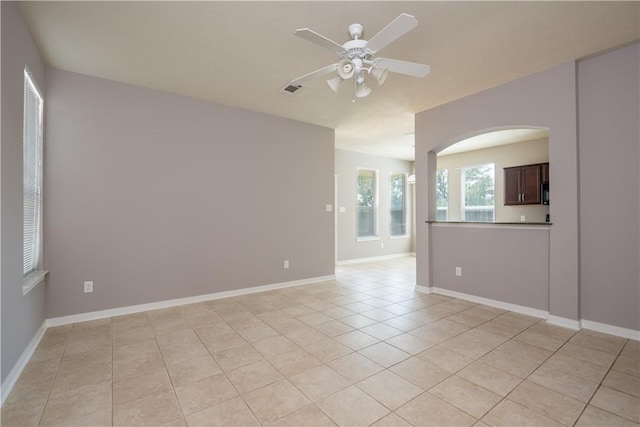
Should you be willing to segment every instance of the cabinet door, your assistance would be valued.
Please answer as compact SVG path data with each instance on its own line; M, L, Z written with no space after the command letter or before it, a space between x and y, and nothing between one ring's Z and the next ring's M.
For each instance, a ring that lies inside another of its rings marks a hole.
M521 204L520 199L520 170L519 166L514 168L504 168L504 205L516 205Z
M521 195L522 193L521 202L523 204L541 204L541 165L532 165L530 166L524 166L520 168L520 177Z

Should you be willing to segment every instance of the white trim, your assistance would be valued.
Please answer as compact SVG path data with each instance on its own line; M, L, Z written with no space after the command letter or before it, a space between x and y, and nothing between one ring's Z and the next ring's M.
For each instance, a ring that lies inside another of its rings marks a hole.
M45 320L42 324L39 329L24 350L5 379L5 381L0 385L1 393L0 392L1 397L0 406L4 404L5 400L12 390L25 367L31 358L35 350L39 344L47 328L47 321Z
M345 265L361 263L376 261L380 261L385 260L398 258L415 256L415 252L410 252L406 253L402 253L386 255L373 257L354 259L339 261L335 264L340 266Z
M431 287L416 285L415 290L428 294L433 293L444 295L499 308L518 313L540 318L545 319L547 323L575 330L586 329L592 330L624 338L636 340L640 341L640 330L635 330L601 323L583 319L579 321L552 315L545 311L533 308L480 297L437 287Z
M574 330L580 330L580 321L561 317L549 314L547 318L546 322L550 324L567 328Z
M37 270L33 271L23 278L23 287L22 285L23 296L30 292L31 290L44 281L45 277L49 271Z
M417 291L428 294L432 293L432 291L430 287L419 285L415 285L414 289Z
M376 241L382 240L381 239L381 238L378 234L377 236L366 236L358 237L356 238L356 242Z
M548 312L543 310L533 308L505 302L472 295L437 287L432 287L432 293L434 293L457 298L506 310L518 313L543 319L548 318Z
M406 239L410 238L410 236L409 234L405 234L403 235L391 235L387 238L390 240L402 239Z
M610 325L588 320L581 320L581 325L583 328L613 335L629 339L640 340L640 330L635 330L616 326Z
M219 292L196 296L123 307L79 314L46 319L47 327L57 326L86 321L99 319L153 310L178 306L219 299L250 294L272 290L304 285L335 279L335 275L328 275L311 278L273 284Z

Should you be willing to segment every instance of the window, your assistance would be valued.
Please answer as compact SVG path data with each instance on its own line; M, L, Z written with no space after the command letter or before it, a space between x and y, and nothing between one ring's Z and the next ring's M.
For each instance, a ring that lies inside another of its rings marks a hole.
M357 217L358 237L377 237L377 171L364 169L358 169L357 186Z
M448 204L449 200L448 191L448 170L443 169L437 170L436 177L436 189L437 221L444 221L448 220Z
M390 236L404 236L407 234L406 223L406 175L402 173L392 173L390 177Z
M41 245L42 177L43 98L31 77L26 67L24 73L23 150L23 273L25 277L39 268Z
M462 221L469 221L490 222L494 221L495 190L494 179L494 163L462 168L461 176L462 186Z

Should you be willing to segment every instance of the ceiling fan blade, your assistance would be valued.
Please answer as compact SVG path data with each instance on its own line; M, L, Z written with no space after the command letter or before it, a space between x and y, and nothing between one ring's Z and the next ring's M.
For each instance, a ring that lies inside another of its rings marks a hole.
M403 13L381 30L368 41L367 48L373 52L379 51L414 28L416 27L418 22L414 16Z
M298 85L302 84L311 79L324 75L331 73L336 71L338 67L338 63L333 64L314 71L289 82L290 85Z
M374 68L385 69L390 71L416 77L425 77L430 71L430 66L411 62L404 61L385 58L377 58L374 62Z
M339 44L327 38L326 37L307 28L303 28L301 29L297 29L294 34L306 40L321 46L336 53L340 53L344 52L344 48Z

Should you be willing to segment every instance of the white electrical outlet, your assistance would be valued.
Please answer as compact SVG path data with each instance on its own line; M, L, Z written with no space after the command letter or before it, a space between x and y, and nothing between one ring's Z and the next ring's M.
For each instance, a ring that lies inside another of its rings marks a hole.
M526 222L526 217L525 215L521 215L520 217L520 221L522 222Z
M381 248L384 248L384 244L385 243L381 242Z
M84 293L89 293L93 292L93 281L85 281L84 284Z
M284 260L283 267L285 269L289 269L289 260Z
M328 212L332 212L333 210L333 206L330 204L326 204L325 207L325 211Z
M455 267L455 275L458 276L462 276L462 271L461 267Z

